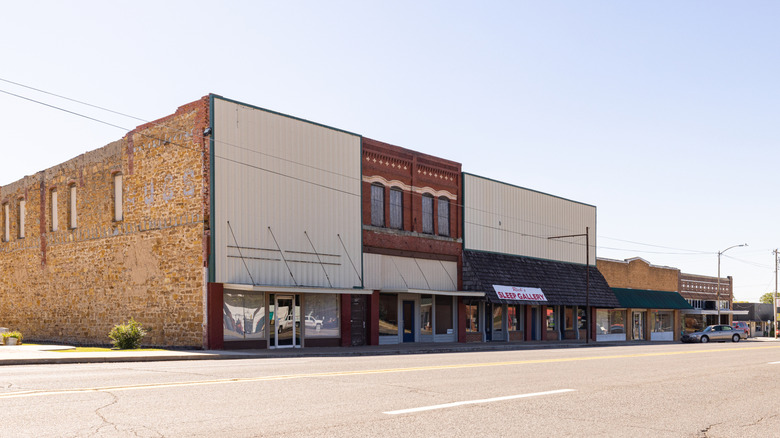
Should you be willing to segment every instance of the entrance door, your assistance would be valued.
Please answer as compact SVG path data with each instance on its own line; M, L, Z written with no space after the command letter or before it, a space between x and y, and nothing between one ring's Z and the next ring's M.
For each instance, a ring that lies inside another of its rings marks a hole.
M645 312L636 312L636 310L633 314L633 327L632 340L644 340L645 338L644 334L645 318Z
M274 313L275 325L274 347L282 348L300 347L300 307L298 301L298 297L294 295L275 295L275 315Z
M415 342L414 327L414 313L415 301L409 301L403 300L403 342Z
M361 295L353 294L351 297L351 312L350 316L351 320L351 346L357 346L366 345L367 331L366 327L367 317L367 295Z
M539 340L539 309L536 305L531 308L531 340Z

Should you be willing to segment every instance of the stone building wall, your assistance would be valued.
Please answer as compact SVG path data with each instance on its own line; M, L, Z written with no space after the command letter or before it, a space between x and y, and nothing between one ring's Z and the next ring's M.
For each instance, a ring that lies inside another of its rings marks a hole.
M145 341L148 345L201 347L204 343L205 327L205 214L208 210L208 154L202 134L208 123L208 99L204 98L181 107L171 116L140 126L120 140L0 188L0 203L9 203L10 240L0 243L0 326L21 330L27 339L84 344L107 344L110 328L133 317L151 330ZM114 219L114 183L116 174L122 174L123 219ZM70 185L75 185L77 225L74 229L69 226ZM19 198L25 199L25 238L18 238ZM57 232L52 229L52 189L57 191ZM1 225L5 221L4 210L0 209Z

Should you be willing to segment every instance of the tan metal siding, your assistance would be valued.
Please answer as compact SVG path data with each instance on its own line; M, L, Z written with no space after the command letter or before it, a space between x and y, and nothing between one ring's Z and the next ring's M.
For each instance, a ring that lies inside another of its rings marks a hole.
M596 208L591 206L467 174L464 177L464 249L494 252L585 264L585 237L580 237L550 240L550 236L584 234L586 227L590 227L590 263L595 266L596 254Z
M441 291L457 291L457 262L452 262L373 254L364 254L365 283L366 288L391 290L414 289Z
M214 106L215 164L215 212L214 225L216 282L232 283L262 285L340 287L360 286L361 258L360 137L293 118L215 98ZM235 238L226 224L230 221ZM284 259L292 272L293 280Z

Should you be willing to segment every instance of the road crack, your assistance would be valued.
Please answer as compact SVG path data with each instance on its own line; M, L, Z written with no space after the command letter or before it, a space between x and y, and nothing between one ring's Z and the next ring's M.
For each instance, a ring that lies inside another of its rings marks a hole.
M116 424L108 420L106 417L101 411L110 407L118 403L118 397L114 393L110 392L104 392L108 394L112 397L110 402L106 404L95 409L94 413L102 420L103 424L98 426L94 429L96 434L102 430L107 427L113 427L114 431L119 432L119 430Z

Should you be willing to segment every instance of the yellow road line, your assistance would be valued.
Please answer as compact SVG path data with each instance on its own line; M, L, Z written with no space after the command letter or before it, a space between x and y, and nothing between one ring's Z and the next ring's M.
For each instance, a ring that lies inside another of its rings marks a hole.
M428 366L382 369L329 372L283 375L243 378L219 379L187 382L173 382L85 388L77 388L58 390L43 390L23 391L0 394L0 399L4 399L93 392L108 392L209 385L286 380L325 377L350 376L392 373L490 367L534 364L571 362L631 358L666 356L713 353L733 352L753 350L776 349L780 346L762 346L760 347L739 347L724 349L690 350L682 351L593 356L541 359L495 362Z

